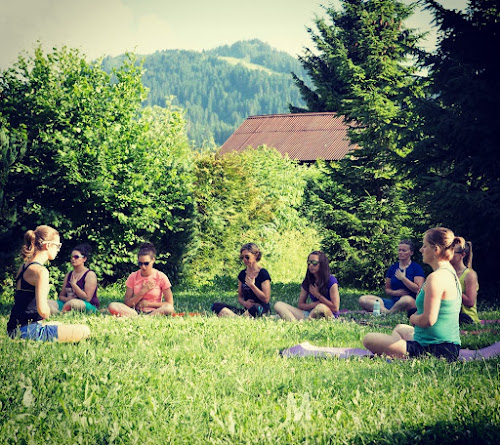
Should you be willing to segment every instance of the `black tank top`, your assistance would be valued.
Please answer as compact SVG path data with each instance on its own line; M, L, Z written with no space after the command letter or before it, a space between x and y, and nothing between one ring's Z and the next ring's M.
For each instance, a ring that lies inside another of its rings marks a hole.
M33 264L43 265L37 262L33 262L23 266L22 269L16 279L16 284L21 280L20 289L16 289L14 299L15 299L14 303L7 326L7 331L10 336L15 335L15 332L18 327L42 320L37 310L36 303L35 286L27 282L24 278L25 271Z

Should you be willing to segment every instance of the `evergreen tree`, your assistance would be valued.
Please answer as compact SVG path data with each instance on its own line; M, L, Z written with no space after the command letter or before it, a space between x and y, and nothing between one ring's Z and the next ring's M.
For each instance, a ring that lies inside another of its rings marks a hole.
M317 219L325 229L324 247L334 260L335 267L341 269L341 261L350 260L351 275L346 277L352 284L371 286L381 283L385 267L394 259L395 248L400 238L413 235L418 213L411 190L411 183L404 181L398 165L402 157L407 154L409 147L401 148L401 133L412 128L416 119L410 98L420 92L414 79L415 69L410 62L421 36L404 27L404 22L412 13L414 7L395 0L342 0L342 11L326 7L327 19L321 18L316 19L317 32L309 30L316 48L315 52L307 49L300 60L308 72L313 86L309 87L297 76L293 76L307 105L307 111L333 111L345 116L352 142L360 148L340 161L324 167L324 176L312 188L317 194L308 211L317 213ZM291 111L302 111L306 110L291 106Z
M418 180L420 194L431 211L434 220L452 228L456 233L472 241L474 246L474 265L480 276L482 294L491 298L499 295L499 283L496 264L491 261L490 251L500 220L500 160L498 154L498 130L500 126L500 114L497 107L500 102L500 81L497 58L492 51L500 46L500 10L497 0L471 0L465 12L446 10L438 2L429 0L424 2L433 15L439 31L438 48L425 61L431 80L431 90L426 100L421 101L419 112L424 116L420 131L422 139L409 159L411 171Z

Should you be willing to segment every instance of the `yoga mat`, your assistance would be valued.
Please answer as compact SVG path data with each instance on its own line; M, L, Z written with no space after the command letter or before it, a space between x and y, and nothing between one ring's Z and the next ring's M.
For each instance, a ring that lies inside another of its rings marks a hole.
M299 356L300 357L310 356L319 357L336 357L342 359L348 358L354 356L362 357L374 355L366 349L358 348L324 347L314 346L308 342L304 342L286 349L285 349L280 352L282 356L287 357ZM460 349L460 359L466 361L488 359L500 356L500 342L497 342L489 346L478 350Z

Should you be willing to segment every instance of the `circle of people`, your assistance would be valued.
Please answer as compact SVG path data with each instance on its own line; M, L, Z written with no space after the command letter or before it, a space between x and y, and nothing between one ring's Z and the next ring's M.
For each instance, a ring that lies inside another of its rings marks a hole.
M370 312L379 304L381 313L408 312L410 325L398 324L391 334L369 333L363 339L363 345L373 353L397 358L416 357L429 354L452 361L457 360L460 348L459 323L479 322L476 303L479 286L476 272L472 268L472 243L456 236L449 228L437 227L425 232L420 250L424 262L433 269L426 279L422 266L411 260L416 248L411 240L403 240L398 245L398 261L387 270L385 281L385 299L375 295L362 295L358 301L364 311ZM80 244L72 250L70 259L72 270L66 275L57 301L49 299L49 273L44 264L55 258L62 246L59 233L53 228L45 225L26 232L21 252L24 261L17 273L14 303L7 326L9 337L42 341L77 342L90 336L89 326L44 322L53 314L75 310L95 312L101 306L97 295L98 282L96 274L86 266L91 252L89 244ZM156 250L153 244L145 243L138 249L138 270L128 276L124 302L111 302L108 307L109 313L121 317L135 317L140 314L155 315L174 315L174 304L170 281L164 273L154 268ZM289 322L319 318L337 318L341 315L338 279L331 273L327 256L322 251L314 251L308 255L306 274L300 289L297 307L281 301L275 303L274 310L279 318ZM213 303L211 310L220 317L259 317L271 314L271 276L259 263L263 254L255 243L247 243L240 248L240 258L246 267L238 275L238 307L222 302Z

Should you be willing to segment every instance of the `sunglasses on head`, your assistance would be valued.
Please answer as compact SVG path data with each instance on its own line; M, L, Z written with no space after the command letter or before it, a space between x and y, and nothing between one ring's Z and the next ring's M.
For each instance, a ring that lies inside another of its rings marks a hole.
M140 262L139 260L138 265L140 267L144 265L145 266L149 266L150 262L149 261L147 262Z
M71 259L75 259L75 260L80 258L84 258L84 256L82 255L73 255L72 254Z
M307 263L308 265L312 265L315 266L319 264L319 261L313 260L308 260Z

